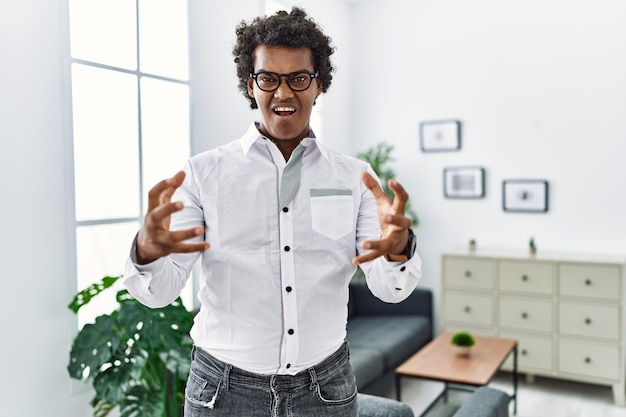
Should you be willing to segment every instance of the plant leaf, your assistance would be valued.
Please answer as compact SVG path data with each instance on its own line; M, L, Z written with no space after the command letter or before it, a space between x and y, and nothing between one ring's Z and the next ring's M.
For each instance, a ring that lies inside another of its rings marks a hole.
M110 276L106 276L99 282L93 284L87 288L77 293L72 301L67 307L75 313L83 306L89 303L91 299L99 294L103 291L112 286L121 276L112 277Z
M188 377L191 365L191 348L190 344L185 346L181 346L177 349L170 349L169 351L160 353L159 357L169 372L170 372L179 379L185 381Z
M144 387L136 386L128 393L120 405L120 417L166 417L166 402L165 404L166 395L165 390L161 389L162 390L155 389L151 390Z
M98 396L108 403L116 404L122 401L126 395L132 388L140 383L142 373L147 360L147 353L138 350L138 355L122 360L117 360L108 368L98 373L94 379L93 386Z
M131 300L123 301L119 313L119 324L150 353L167 351L171 349L175 350L186 343L193 321L192 313L187 310L179 299L175 302L165 307L157 309L151 309L133 299Z
M70 361L68 365L68 371L71 377L79 380L92 378L98 371L103 366L108 363L112 357L112 352L118 349L120 342L120 335L116 328L116 321L114 315L103 315L96 318L94 324L86 324L76 337L73 343L70 355Z
M93 413L93 417L104 417L108 416L113 409L118 405L116 404L111 404L100 398L97 396L91 400L90 404L94 410Z

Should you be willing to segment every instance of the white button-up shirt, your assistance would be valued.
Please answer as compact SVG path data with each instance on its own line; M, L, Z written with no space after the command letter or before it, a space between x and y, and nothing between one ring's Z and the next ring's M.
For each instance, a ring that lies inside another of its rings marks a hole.
M243 137L231 143L192 157L185 168L186 176L184 183L175 194L172 201L183 201L185 208L171 217L171 230L205 226L205 238L212 246L202 254L198 296L201 306L191 332L195 344L219 359L242 369L261 374L295 374L318 363L340 347L346 336L348 285L356 270L351 262L355 254L364 252L359 245L364 241L379 239L381 233L375 200L361 180L362 171L373 172L366 162L330 150L314 138L306 138L300 143L306 147L302 159L300 183L294 198L282 208L279 203L282 174L287 163L277 147L262 136L254 123ZM169 304L179 296L200 253L192 254L172 254L145 265L137 265L129 259L125 274L125 284L131 294L149 307L159 307ZM411 293L421 275L421 261L417 254L406 263L390 262L381 257L361 265L372 293L386 302L400 302Z

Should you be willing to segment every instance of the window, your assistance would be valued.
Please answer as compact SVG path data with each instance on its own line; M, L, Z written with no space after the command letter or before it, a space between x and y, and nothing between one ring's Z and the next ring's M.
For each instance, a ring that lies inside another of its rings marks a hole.
M169 177L182 168L190 153L190 128L188 48L188 0L69 0L71 60L76 230L77 289L83 289L104 276L121 274L132 240L140 225L146 208L147 192L159 180ZM115 291L111 291L110 297L98 297L79 313L79 327L113 308ZM186 306L191 307L191 284L185 296Z

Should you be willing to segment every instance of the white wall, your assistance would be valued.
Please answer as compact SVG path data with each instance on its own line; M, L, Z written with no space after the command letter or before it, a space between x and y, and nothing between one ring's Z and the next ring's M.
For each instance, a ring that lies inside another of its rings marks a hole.
M407 187L422 223L418 228L419 247L424 263L423 285L434 289L438 295L441 253L452 247L465 247L470 238L476 238L479 247L526 249L530 237L534 235L539 251L565 251L621 254L626 258L626 127L626 1L612 0L594 2L565 0L510 2L495 0L439 0L369 0L353 5L353 125L357 130L354 145L360 148L384 139L396 145L398 179ZM519 214L502 212L501 180L516 178L547 179L550 186L548 214ZM421 153L419 146L418 126L420 121L456 117L463 123L462 148L459 152ZM477 165L486 168L486 198L477 200L456 200L443 198L443 167Z
M2 61L0 68L0 166L1 182L0 231L2 238L0 249L3 289L0 293L0 314L2 326L2 342L0 346L0 358L3 376L0 383L0 402L3 416L35 417L43 414L52 417L83 416L92 415L88 403L92 395L87 391L72 396L66 369L72 335L73 314L66 307L74 291L67 253L72 244L68 232L71 190L68 186L67 133L63 111L64 87L63 4L61 0L35 0L26 2L0 2L0 54Z

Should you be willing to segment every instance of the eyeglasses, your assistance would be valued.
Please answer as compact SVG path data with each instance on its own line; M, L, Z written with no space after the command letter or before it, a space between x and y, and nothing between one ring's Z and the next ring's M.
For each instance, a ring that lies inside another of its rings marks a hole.
M272 92L278 89L282 80L282 76L286 78L287 85L294 91L300 92L309 89L313 79L319 76L318 72L314 73L306 71L299 71L286 74L282 74L266 71L261 71L256 73L250 74L250 75L255 81L260 90L267 92Z

